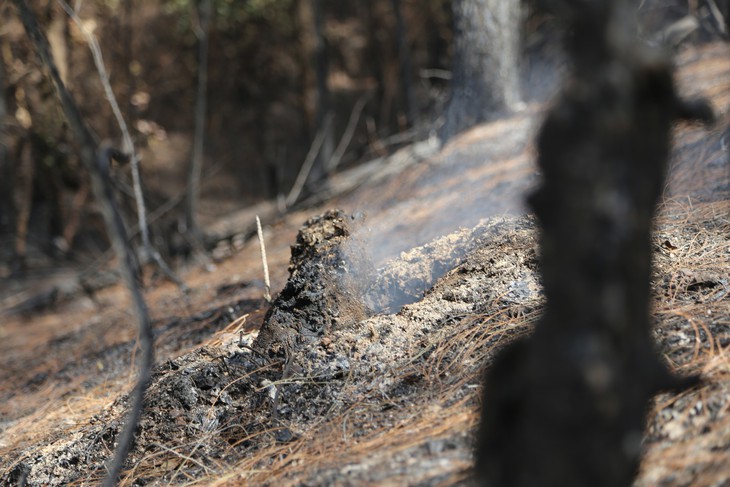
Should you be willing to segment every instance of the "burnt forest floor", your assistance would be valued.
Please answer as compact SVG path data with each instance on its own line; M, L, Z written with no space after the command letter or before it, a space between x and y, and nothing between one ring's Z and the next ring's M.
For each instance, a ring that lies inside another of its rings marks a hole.
M154 321L157 358L136 443L121 485L469 485L471 476L472 448L479 412L482 373L505 344L530 332L543 307L537 264L537 227L523 207L524 194L536 181L532 143L543 107L529 107L520 114L473 129L437 152L430 142L403 149L388 159L342 174L330 182L331 199L263 223L273 290L284 290L271 307L263 298L263 275L257 239L232 238L221 243L208 265L191 267L181 275L192 291L185 296L172 284L148 276L146 295ZM670 175L654 233L653 315L657 348L677 374L700 374L702 384L684 393L658 395L648 415L643 461L636 485L726 486L730 475L730 175L727 156L730 115L730 64L725 43L687 50L680 58L679 83L687 94L709 96L720 117L712 129L678 125ZM115 283L89 296L77 295L57 302L49 309L24 313L11 296L3 299L0 329L0 483L13 485L25 478L28 485L90 485L100 481L128 406L127 395L135 381L136 324L125 288ZM318 322L323 331L299 346L282 351L287 362L265 359L254 349L263 320ZM305 255L291 265L309 279L287 284L290 247L295 244ZM258 210L243 210L211 231L250 221Z

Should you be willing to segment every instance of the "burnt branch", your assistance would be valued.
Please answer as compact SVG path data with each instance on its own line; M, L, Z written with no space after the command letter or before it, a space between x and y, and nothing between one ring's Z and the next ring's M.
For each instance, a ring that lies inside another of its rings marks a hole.
M528 199L541 224L541 271L548 306L533 336L508 348L487 373L477 457L477 471L486 486L630 486L638 467L646 411L653 396L661 390L681 390L696 382L694 378L679 379L670 373L653 348L649 315L651 258L650 236L656 204L663 188L674 120L691 118L711 121L712 111L705 101L680 101L673 82L673 69L668 54L642 47L635 36L635 22L627 1L606 0L589 2L551 1L571 33L566 46L573 64L573 73L561 97L548 114L538 137L538 163L544 177L542 185Z
M151 243L148 226L146 205L145 205L139 168L139 159L135 151L133 141L119 106L113 92L108 74L103 61L101 49L94 35L88 31L74 9L63 0L58 0L59 4L78 27L80 31L84 36L91 52L106 98L109 103L122 135L123 150L130 155L123 161L130 163L133 182L134 197L137 208L137 214L142 242L144 250L152 259L167 278L176 284L186 294L189 290L183 281L178 278Z
M196 215L200 193L200 184L204 155L205 133L205 125L207 105L208 55L210 24L212 13L212 0L204 0L194 7L198 10L200 24L195 33L198 40L198 81L196 90L193 149L188 174L188 189L185 209L186 213L187 229L190 234L195 245L198 249L202 248L202 233Z
M105 487L110 487L115 484L123 466L133 442L136 429L142 413L144 393L151 377L151 373L154 362L154 341L151 322L144 298L140 286L140 271L131 248L128 243L127 233L120 213L115 203L113 190L109 173L109 169L112 158L116 159L125 156L116 150L107 147L98 150L97 166L104 188L104 198L105 204L111 206L112 222L107 219L107 225L113 238L116 254L121 262L120 267L126 283L131 295L139 324L139 346L141 350L137 383L131 395L131 406L127 419L118 439L118 445L105 483Z
M109 147L101 148L85 123L79 109L64 84L52 55L47 41L40 29L35 16L25 0L13 0L25 29L33 44L42 62L48 70L65 115L80 147L81 158L91 176L94 193L100 203L111 241L120 262L120 271L130 291L139 324L139 343L142 351L139 366L139 378L131 397L132 404L128 418L118 440L118 445L105 485L110 486L115 484L132 443L142 408L143 396L149 379L154 358L151 324L146 304L140 288L140 273L119 211L115 202L109 171L111 158L126 160L129 156Z

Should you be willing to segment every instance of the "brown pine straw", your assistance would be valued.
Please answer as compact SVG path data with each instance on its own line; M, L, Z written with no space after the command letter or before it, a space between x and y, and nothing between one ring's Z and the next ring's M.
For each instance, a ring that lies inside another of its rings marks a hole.
M676 325L692 332L692 344L689 350L668 350L664 353L679 373L700 373L704 381L701 387L675 395L660 395L649 415L645 457L637 485L653 485L661 481L678 486L688 479L693 485L708 486L727 478L730 457L730 406L730 293L713 287L700 297L688 297L688 282L680 277L680 272L730 269L730 240L717 237L730 234L730 222L717 217L720 203L695 205L684 214L673 213L671 219L658 220L657 246L666 235L676 247L673 258L657 257L655 288L657 296L654 315L659 327ZM344 411L315 425L292 444L276 445L240 462L205 485L237 485L244 481L251 484L295 485L316 472L387 459L433 440L471 433L477 424L479 404L480 363L487 361L506 343L528 332L539 315L539 309L513 318L505 308L486 315L455 318L430 345L430 354L425 361L416 356L402 365L402 375L423 373L426 390L394 421L393 427L367 426L379 423L379 402L361 397ZM402 479L397 476L388 479L388 485L440 477L446 485L469 477L470 461L453 461L439 471L430 471L421 479ZM668 426L671 421L687 425L688 431L677 438L655 437L657 431ZM693 408L700 402L720 404L711 412L706 405L698 414ZM471 391L456 401L449 400L465 387ZM671 276L666 285L675 287L663 290L661 276ZM674 420L665 419L661 413L671 409ZM353 436L352 428L362 428L358 437Z

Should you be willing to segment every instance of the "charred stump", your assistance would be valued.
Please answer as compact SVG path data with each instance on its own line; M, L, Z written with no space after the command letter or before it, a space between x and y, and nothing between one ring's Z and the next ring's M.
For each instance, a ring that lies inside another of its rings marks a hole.
M711 109L704 102L680 102L673 83L672 66L666 54L640 47L627 1L604 0L591 2L551 2L571 32L566 46L574 67L570 81L544 122L538 141L538 163L544 182L528 199L541 224L541 271L547 302L545 313L531 337L506 349L487 373L476 459L477 473L485 486L630 486L638 468L645 417L651 397L661 390L677 390L691 385L695 380L672 377L653 348L649 316L651 256L650 235L654 210L664 184L672 122L684 118L712 119Z
M271 360L282 360L287 363L305 361L306 351L316 345L333 327L359 321L365 317L367 310L362 300L363 291L358 288L358 283L348 276L361 272L360 264L351 257L359 253L351 251L352 217L339 210L331 210L307 221L299 232L295 243L292 247L289 269L290 276L284 288L274 301L266 315L261 330L252 347Z

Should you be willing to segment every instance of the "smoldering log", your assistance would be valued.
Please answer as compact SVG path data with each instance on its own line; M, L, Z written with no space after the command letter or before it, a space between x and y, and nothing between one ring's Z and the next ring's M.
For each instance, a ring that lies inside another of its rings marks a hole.
M476 471L484 486L630 486L637 470L646 411L653 395L662 390L688 388L696 379L673 377L657 355L651 340L649 315L651 258L650 241L653 214L664 183L673 121L682 118L712 119L710 107L700 100L688 103L679 100L673 82L671 62L666 54L640 46L635 34L635 23L627 1L608 0L593 2L549 1L570 31L566 47L573 64L572 75L559 100L548 113L538 138L538 163L544 182L528 199L541 224L541 272L548 305L532 336L506 349L487 373L476 457Z
M349 275L362 275L366 262L358 262L351 257L365 252L345 252L345 246L357 244L350 239L353 218L340 210L330 210L307 221L298 234L296 243L292 246L289 270L290 275L285 287L275 299L265 318L261 329L253 348L273 360L280 359L290 361L295 352L302 353L308 344L316 343L333 327L339 324L353 322L366 316L368 312L361 300L365 290L359 288L362 284L351 279Z

